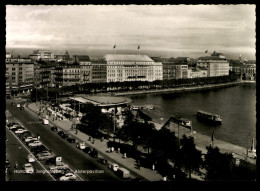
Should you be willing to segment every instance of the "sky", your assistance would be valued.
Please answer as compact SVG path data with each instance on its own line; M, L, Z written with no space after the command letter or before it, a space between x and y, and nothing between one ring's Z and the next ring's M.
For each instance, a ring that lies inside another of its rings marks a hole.
M256 20L255 11L256 5L77 5L67 5L61 6L53 5L49 6L43 5L6 5L6 48L56 49L62 50L79 49L87 51L90 50L113 50L113 47L116 43L116 50L136 50L139 44L142 51L163 51L182 56L193 55L204 55L205 51L211 52L215 51L239 56L239 54L248 55L249 59L255 59L255 45L256 41L255 24Z

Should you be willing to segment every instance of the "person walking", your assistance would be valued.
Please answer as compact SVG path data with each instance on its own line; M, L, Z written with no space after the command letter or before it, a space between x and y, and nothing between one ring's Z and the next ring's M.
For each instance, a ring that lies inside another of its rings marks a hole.
M18 170L18 165L17 161L16 161L14 166L16 170L17 168Z

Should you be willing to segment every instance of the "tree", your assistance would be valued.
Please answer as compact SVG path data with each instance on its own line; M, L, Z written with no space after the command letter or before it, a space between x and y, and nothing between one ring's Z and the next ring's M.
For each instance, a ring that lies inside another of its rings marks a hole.
M200 167L202 163L201 152L202 151L197 150L195 146L194 139L193 137L188 137L185 135L183 135L183 137L181 140L181 146L179 154L178 164L182 167L184 167L189 173L189 178L191 178L191 172L194 170L199 170Z
M101 130L106 129L113 128L112 123L108 116L105 114L101 112L101 108L90 103L86 103L82 108L81 112L84 113L83 117L81 118L81 122L87 129L82 128L80 129L86 132L88 131L86 130L92 131L90 132L96 133Z
M233 159L232 155L230 154L225 153L225 154L220 153L218 147L213 147L215 148L208 146L210 147L206 147L207 149L207 153L205 156L205 161L207 173L207 179L210 180L231 180L233 179L232 175Z

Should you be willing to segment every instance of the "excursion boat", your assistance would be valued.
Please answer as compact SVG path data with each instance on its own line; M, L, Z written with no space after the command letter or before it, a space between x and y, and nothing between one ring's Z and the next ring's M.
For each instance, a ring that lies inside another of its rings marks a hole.
M197 117L200 119L208 121L217 123L221 123L222 121L222 120L221 116L220 116L216 114L214 114L207 112L199 110L197 113Z

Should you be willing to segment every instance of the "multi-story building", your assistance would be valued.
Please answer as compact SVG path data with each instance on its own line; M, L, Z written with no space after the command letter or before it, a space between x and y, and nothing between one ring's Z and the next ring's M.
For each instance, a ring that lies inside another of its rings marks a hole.
M107 82L107 66L105 60L102 59L100 60L91 61L92 68L92 72L90 80L90 83L102 83Z
M32 54L30 54L29 57L30 58L37 61L42 60L46 61L55 60L54 53L51 52L47 50L37 50L32 52L34 53Z
M247 80L256 80L256 64L243 64L241 67L241 78Z
M217 76L222 76L229 75L229 63L225 57L222 53L214 53L210 55L212 56L201 57L198 59L196 67L202 67L207 68L207 75L208 77Z
M163 80L168 80L177 78L176 77L176 64L175 66L174 62L162 62L163 70Z
M89 83L91 82L92 74L92 66L89 56L85 55L75 55L74 58L74 62L80 65L80 79L81 83Z
M183 79L188 78L188 65L184 65L180 64L181 65L175 65L176 74L175 77L177 79Z
M34 69L34 85L39 88L51 87L53 82L52 81L53 76L52 75L52 71L55 67L56 63L51 64L51 63L44 65L36 63Z
M60 65L55 67L54 76L54 84L57 86L55 87L69 86L77 84L80 84L80 66L77 64L73 64L69 65L63 65L65 66Z
M150 58L146 55L137 55L115 54L108 54L106 55L105 56L105 60L107 67L107 82L114 82L135 81L149 81L162 80L163 78L162 63L160 62L155 62Z
M17 62L9 61L6 62L6 94L9 95L12 90L16 90L19 93L30 92L28 91L32 90L34 81L34 63L32 62L22 62L17 60Z
M190 68L192 69L188 69L188 78L198 78L207 77L207 70L203 70L196 68L198 69L194 68Z

